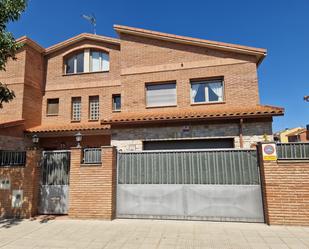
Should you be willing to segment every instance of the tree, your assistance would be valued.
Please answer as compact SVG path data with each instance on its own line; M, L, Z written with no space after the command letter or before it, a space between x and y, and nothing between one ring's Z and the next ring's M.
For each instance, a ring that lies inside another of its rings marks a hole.
M18 50L23 46L23 44L17 43L12 34L7 31L7 26L8 22L12 22L17 21L20 17L21 13L25 10L27 4L27 0L0 0L0 71L5 71L6 65L7 62L10 58L14 60L16 59L15 55ZM14 92L8 88L5 83L0 82L0 108L2 108L2 105L5 101L6 103L13 100L15 96Z

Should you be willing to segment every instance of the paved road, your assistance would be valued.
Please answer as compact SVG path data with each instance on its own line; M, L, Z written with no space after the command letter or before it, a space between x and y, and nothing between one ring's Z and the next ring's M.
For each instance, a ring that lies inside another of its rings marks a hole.
M169 221L147 220L116 220L112 221L55 219L41 219L19 221L5 220L0 221L0 248L16 248L20 249L27 248L101 248L108 249L112 248L133 249L152 249L156 248L165 249L191 249L195 248L216 249L248 249L252 248L261 249L267 248L278 249L292 248L297 249L309 248L309 227L268 226L263 224L231 223L204 222L192 221Z

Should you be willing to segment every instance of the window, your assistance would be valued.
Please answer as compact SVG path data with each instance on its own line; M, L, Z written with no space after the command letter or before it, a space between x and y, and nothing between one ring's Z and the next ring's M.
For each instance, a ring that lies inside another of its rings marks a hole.
M112 98L112 105L113 103L112 110L115 111L120 111L121 109L121 95L113 95Z
M166 83L162 84L154 84L146 85L146 103L147 107L151 107L168 106L177 105L176 84L177 83Z
M73 56L68 59L67 58L66 65L66 74L71 74L84 72L84 52L77 54Z
M68 74L73 74L87 72L92 72L109 71L109 54L101 51L90 51L90 49L86 49L76 54L75 54L69 57L65 60L65 73Z
M47 99L47 115L58 115L59 109L59 98L56 98L52 99Z
M71 117L72 121L80 121L81 119L81 97L73 97L72 100L72 115Z
M191 102L194 103L202 103L215 102L219 102L223 101L223 84L222 80L211 80L207 81L191 82Z
M109 57L107 53L105 53L97 51L93 51L91 52L90 61L90 71L92 72L105 71L109 71Z
M98 120L99 118L99 96L90 96L89 99L89 119L92 120Z

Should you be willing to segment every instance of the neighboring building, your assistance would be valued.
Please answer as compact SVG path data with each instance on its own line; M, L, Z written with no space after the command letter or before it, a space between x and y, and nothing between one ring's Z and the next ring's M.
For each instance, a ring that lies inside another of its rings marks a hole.
M274 140L282 143L287 143L289 142L288 137L288 135L294 132L298 131L302 129L301 127L296 127L294 128L286 128L286 129L275 133L274 136Z
M259 100L257 68L266 55L266 50L262 49L174 35L123 26L115 25L114 29L119 33L119 39L90 34L82 34L48 48L44 48L25 36L17 40L25 45L17 55L17 60L8 63L6 72L0 72L0 79L16 92L16 98L0 110L0 149L24 148L29 145L34 134L38 135L40 146L44 149L65 149L76 145L74 135L79 131L83 134L82 147L96 147L104 145L114 145L123 150L185 149L192 148L247 148L259 141L266 135L272 141L272 117L283 115L283 108L261 105Z
M309 126L308 124L307 128L302 128L287 135L288 139L288 142L308 142L309 140Z

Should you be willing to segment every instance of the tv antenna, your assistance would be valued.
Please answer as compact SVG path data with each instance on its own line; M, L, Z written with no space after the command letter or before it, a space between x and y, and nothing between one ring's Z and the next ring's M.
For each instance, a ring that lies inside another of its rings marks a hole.
M93 31L95 35L96 33L96 18L94 14L88 15L83 14L82 17L83 18L88 21L90 22L93 27Z

